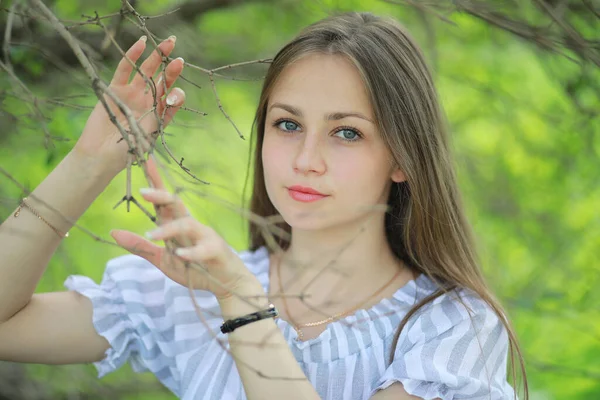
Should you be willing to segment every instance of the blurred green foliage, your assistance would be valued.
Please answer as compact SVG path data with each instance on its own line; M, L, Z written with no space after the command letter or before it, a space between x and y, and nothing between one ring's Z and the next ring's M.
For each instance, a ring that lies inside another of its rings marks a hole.
M164 27L178 36L176 54L192 64L210 67L273 56L279 47L306 25L336 10L364 10L394 16L404 23L422 45L433 67L440 95L449 118L461 186L480 248L485 275L509 312L524 351L532 399L600 399L600 268L598 253L600 247L599 186L600 118L584 114L578 105L600 110L598 95L583 85L576 100L564 90L564 82L579 73L579 66L563 57L536 50L533 46L466 14L453 14L453 26L428 16L429 31L422 14L409 7L368 0L324 1L253 2L207 12L191 23ZM196 187L205 195L187 199L194 216L216 228L237 250L247 246L245 221L235 209L241 205L249 148L219 110L205 74L187 67L183 76L199 85L201 89L180 80L179 86L186 90L188 107L208 113L208 117L182 112L167 130L169 146L192 172L212 185ZM44 132L37 121L20 120L1 137L0 164L32 191L73 147L90 111L56 106L47 108L47 131L70 141L54 141L54 147L44 148ZM60 290L68 274L85 274L99 282L107 259L126 253L116 246L97 242L85 232L74 228L70 237L62 242L39 286L38 291ZM113 211L113 206L125 193L125 174L120 174L81 218L79 224L105 240L113 241L107 233L115 227L142 233L153 226L135 206L128 213L123 205ZM44 77L26 83L39 98L84 94L76 104L92 106L96 99L83 73L70 75L54 71L44 76L45 61L16 46L10 50L13 63L23 63L32 76ZM61 399L67 392L95 390L98 385L118 385L138 379L141 392L155 380L151 375L134 376L128 366L99 383L94 379L71 379L79 371L89 378L95 373L92 366L30 366L32 377L48 383ZM217 80L217 88L223 107L248 139L260 88L260 80ZM115 13L121 5L119 0L92 3L56 0L52 8L61 19L81 21L83 15ZM23 192L2 177L2 220L15 208ZM149 1L139 6L138 11L146 15L158 14L175 6L174 1ZM266 64L225 71L230 77L260 77L266 70ZM154 394L136 394L121 398L169 399L174 397L151 386ZM27 105L9 98L2 105L16 115L27 111ZM147 186L140 171L134 170L134 190ZM193 183L172 163L170 171L181 182ZM115 65L106 64L100 74L108 80ZM98 32L98 26L76 28L75 33ZM2 89L10 87L6 75L1 80Z

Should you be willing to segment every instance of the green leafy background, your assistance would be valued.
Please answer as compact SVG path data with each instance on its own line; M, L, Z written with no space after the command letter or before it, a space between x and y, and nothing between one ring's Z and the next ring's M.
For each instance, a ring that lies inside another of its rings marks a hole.
M466 14L452 14L453 25L429 18L434 33L425 29L422 15L411 8L373 0L251 2L205 13L191 24L168 26L168 31L179 36L175 53L193 64L209 67L268 57L306 25L336 10L362 10L394 16L407 26L423 48L433 68L443 104L449 118L461 186L469 217L475 229L486 277L505 306L516 329L526 360L531 399L600 399L600 270L598 252L600 245L600 193L598 159L600 155L600 123L597 115L584 115L564 88L565 81L581 72L579 66L559 55L545 53ZM231 124L220 114L206 75L188 68L183 76L201 85L200 89L181 81L189 107L208 113L207 117L182 112L167 130L169 146L191 171L212 185L198 187L206 196L187 198L187 205L198 219L212 226L238 250L247 246L245 221L235 209L240 208L249 152L248 141L240 140ZM70 141L54 141L54 148L44 148L44 134L37 121L19 121L6 127L0 143L0 165L32 191L70 150L83 129L89 111L62 107L47 108L49 131ZM67 398L69 393L102 392L103 388L133 386L133 391L118 398L173 399L150 374L133 374L128 365L98 382L93 366L27 366L32 380L43 382L56 398ZM107 259L126 253L120 247L99 242L75 227L54 255L37 291L62 290L66 276L81 273L100 281ZM153 225L137 208L113 207L125 194L125 172L117 177L80 219L79 225L110 242L109 230L117 228L143 233ZM27 72L29 88L40 98L85 94L77 103L92 106L96 100L84 74L45 73L48 64L41 56L17 45L11 49L11 59ZM248 138L262 82L218 79L217 88L223 107ZM107 14L119 10L120 1L92 2L58 0L52 9L61 19L82 21L81 14ZM5 178L0 178L1 214L3 221L14 209L23 192ZM598 96L583 83L576 100L590 109L600 109ZM137 10L146 15L162 13L176 4L171 1L147 1ZM267 65L233 69L226 74L237 77L262 76ZM26 112L26 105L7 97L2 105L15 114ZM138 169L134 170L134 192L147 185ZM105 63L101 75L108 81L115 63ZM192 183L171 163L170 171L182 182ZM5 74L0 80L3 90L11 86ZM99 31L98 27L86 26L76 32ZM600 78L596 70L591 76Z

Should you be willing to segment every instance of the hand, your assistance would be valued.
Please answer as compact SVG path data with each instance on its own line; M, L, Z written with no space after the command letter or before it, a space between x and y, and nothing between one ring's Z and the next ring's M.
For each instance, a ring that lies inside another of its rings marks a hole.
M110 121L109 116L102 103L98 101L87 121L81 136L73 149L77 154L99 160L116 174L126 167L129 147L116 126ZM144 79L138 72L129 83L133 67L124 57L118 65L111 82L109 88L132 112L146 136L146 143L142 143L143 152L148 151L150 144L156 140L157 135L152 133L158 130L157 118L152 111L154 100L153 93ZM163 99L165 92L165 81L167 90L172 86L183 70L183 59L175 59L168 64L164 72L166 79L156 83L157 112L160 117L165 110L163 127L169 123L186 98L183 90L176 88L171 91L169 96L177 96L172 105L167 106L167 98ZM149 79L153 78L161 62L161 55L155 49L149 57L140 65L140 71ZM146 46L145 40L140 39L129 48L125 55L135 64L142 54ZM108 105L117 119L126 129L130 129L125 116L108 96L104 95ZM173 36L159 44L158 49L167 57L175 47L175 37ZM136 143L134 135L130 133L129 137L132 143ZM156 77L155 82L161 78ZM162 72L159 77L164 77Z
M184 286L188 287L188 274L191 285L194 289L209 290L221 301L228 298L239 289L251 287L260 287L259 281L246 267L242 260L236 255L223 238L211 228L202 224L190 216L181 199L166 190L159 175L154 158L151 155L146 164L148 173L154 188L143 194L144 199L154 204L160 225L159 229L153 231L152 239L165 241L166 247L161 247L134 233L122 230L111 230L111 235L119 245L132 253L144 258L160 269L167 277ZM173 254L169 246L171 238L178 243L185 243L185 247L175 248L182 253ZM194 268L184 266L187 260L201 265L206 271L198 271Z

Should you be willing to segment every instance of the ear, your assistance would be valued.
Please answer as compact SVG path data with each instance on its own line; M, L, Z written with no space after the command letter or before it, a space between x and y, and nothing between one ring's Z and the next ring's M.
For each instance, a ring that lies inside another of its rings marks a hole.
M395 182L397 183L401 182L406 181L406 178L403 172L403 171L398 168L395 168L392 173L391 175L391 179Z

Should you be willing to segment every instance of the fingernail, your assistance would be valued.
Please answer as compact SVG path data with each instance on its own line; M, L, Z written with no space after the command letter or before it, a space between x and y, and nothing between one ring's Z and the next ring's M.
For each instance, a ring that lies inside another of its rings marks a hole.
M178 248L175 250L175 254L181 256L186 256L190 254L191 253L190 249L184 248Z
M172 91L168 96L166 102L167 105L172 106L174 105L178 98L177 93L174 91Z
M156 86L160 86L161 83L163 78L162 75L163 74L161 74L156 84Z
M172 36L169 36L167 40L171 40L174 44L175 43L177 39L175 35L170 35Z
M182 64L185 64L185 60L181 57L177 57L176 60L181 60Z
M158 229L152 230L145 233L145 237L149 239L154 239L154 238L159 236L162 232L160 228Z
M158 192L153 188L141 188L139 189L141 194L152 194Z
M145 35L144 35L142 36L141 36L139 40L143 41L145 44L147 40L147 36Z

